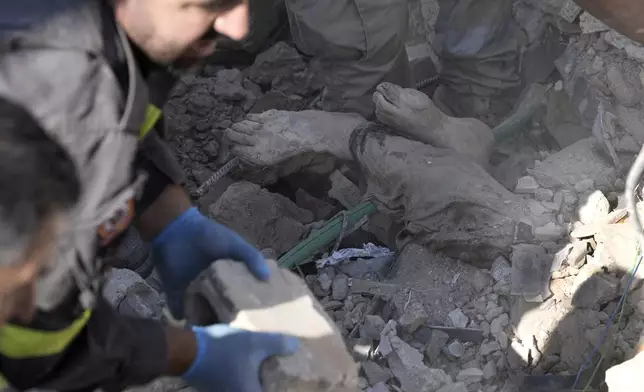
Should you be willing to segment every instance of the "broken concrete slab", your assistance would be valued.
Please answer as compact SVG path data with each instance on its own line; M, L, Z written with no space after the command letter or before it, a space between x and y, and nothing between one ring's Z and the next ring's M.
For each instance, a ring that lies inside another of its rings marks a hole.
M379 383L383 383L388 381L392 376L391 372L389 370L382 367L376 363L372 361L366 361L361 364L364 373L370 385L374 386Z
M603 192L597 190L590 194L587 199L581 201L579 211L579 220L585 224L591 224L596 222L605 220L608 216L610 208L609 202Z
M387 357L389 366L393 373L395 378L400 382L402 390L406 392L413 392L420 391L433 392L439 389L443 386L452 382L451 378L442 370L438 369L431 369L424 365L422 358L422 354L398 337L392 337L392 344L395 352Z
M447 385L438 390L437 392L468 392L468 390L465 384L461 382L460 382L452 384L448 385Z
M360 279L350 279L350 294L361 294L379 297L386 299L392 298L400 289L400 286L393 284Z
M392 264L396 258L395 254L387 255L388 256L375 257L367 259L359 259L351 261L347 261L340 264L337 267L341 272L353 278L361 279L373 274L377 277L384 278L387 274Z
M338 170L335 170L330 176L329 178L331 182L331 188L328 192L330 197L336 200L346 208L349 209L360 203L362 196L359 188L342 173Z
M431 330L431 337L425 349L425 354L430 364L435 364L441 352L449 340L449 335L443 331L437 330Z
M540 185L546 188L555 188L562 187L572 189L582 179L593 180L594 186L611 186L617 177L617 173L610 159L596 143L596 138L587 138L579 141L554 154L552 154L528 171Z
M251 243L261 249L272 248L279 254L287 251L297 243L306 232L306 225L313 221L312 213L297 206L292 201L281 195L272 193L251 182L243 181L230 185L219 200L209 208L209 215L224 225L235 231Z
M221 259L215 263L192 284L186 296L186 319L196 324L223 322L235 327L253 331L276 332L297 336L300 340L300 349L293 356L269 358L262 367L261 377L265 392L290 391L324 391L353 392L357 391L358 376L356 367L337 328L303 281L291 271L280 269L275 261L267 260L271 273L271 279L267 282L261 282L254 278L243 264Z
M457 339L463 342L479 343L483 341L483 330L475 328L459 328L440 326L420 326L413 335L414 340L424 343L428 343L436 330L446 333L450 339Z
M529 297L538 297L547 298L550 294L548 287L551 275L551 269L552 259L547 254L544 248L541 246L529 244L518 244L513 247L511 259L512 261L512 282L511 295L521 295Z
M360 332L361 337L362 337L374 340L379 340L381 334L384 329L386 324L382 317L378 315L366 315L364 318L364 322L361 327Z
M427 322L429 316L428 315L423 304L419 302L413 301L409 303L409 305L405 307L400 311L401 315L398 322L405 333L411 334L417 330L420 326Z

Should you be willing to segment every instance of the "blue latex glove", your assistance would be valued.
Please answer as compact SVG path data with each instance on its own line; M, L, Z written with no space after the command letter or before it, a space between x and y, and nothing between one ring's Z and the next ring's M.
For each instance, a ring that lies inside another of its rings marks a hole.
M269 271L262 254L233 231L202 215L197 208L193 207L186 211L166 227L151 243L151 249L166 295L168 307L175 317L183 319L183 295L189 284L204 270L213 262L222 259L231 259L245 263L249 269L258 279L267 280L269 276Z
M223 324L218 324L206 327L191 327L196 334L198 349L197 355L193 363L183 376L184 380L201 392L262 392L259 374L260 367L263 361L271 356L291 355L297 350L299 343L296 337L273 333L258 333L235 329Z

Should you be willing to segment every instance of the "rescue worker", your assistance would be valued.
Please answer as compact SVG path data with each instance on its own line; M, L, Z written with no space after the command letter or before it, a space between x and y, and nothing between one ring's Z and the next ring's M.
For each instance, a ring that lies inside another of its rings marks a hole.
M374 109L371 97L377 85L382 82L389 82L404 87L412 87L413 82L405 45L408 33L409 20L408 1L402 0L250 0L250 32L240 43L229 45L255 54L266 49L271 40L271 33L281 28L281 14L286 13L292 39L298 50L313 59L312 64L325 80L326 90L320 101L320 109L356 112L371 118Z
M116 313L101 297L101 284L123 231L133 222L145 240L149 240L171 311L178 317L182 313L182 295L189 283L212 262L226 257L244 262L258 279L269 279L263 255L233 232L202 215L177 183L178 174L157 134L160 109L151 105L145 79L157 63L190 62L213 52L218 34L241 40L247 32L248 6L244 0L26 0L0 3L0 195L0 258L0 322L0 371L8 388L25 390L33 388L62 391L118 390L147 382L162 375L179 376L201 391L261 392L258 370L263 360L272 355L288 355L297 349L297 339L283 335L242 331L222 325L177 329L152 321L125 317Z

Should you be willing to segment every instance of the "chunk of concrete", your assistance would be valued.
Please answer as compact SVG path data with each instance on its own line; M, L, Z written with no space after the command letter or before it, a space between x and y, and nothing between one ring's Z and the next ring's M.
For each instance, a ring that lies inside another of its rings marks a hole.
M242 181L237 183L230 185L218 201L209 207L209 214L220 223L225 225L238 233L252 244L262 249L271 247L279 254L287 251L298 242L306 232L306 225L313 221L313 213L297 206L292 201L281 195L272 193L250 182Z
M399 325L401 326L404 331L410 334L414 332L422 325L428 320L428 315L422 303L417 301L413 301L401 311L401 316L398 321Z
M538 245L524 244L513 245L512 258L512 288L511 294L516 295L523 295L533 297L539 296L546 299L550 294L548 286L550 280L552 259L547 254L544 248Z
M593 137L580 140L547 158L528 171L542 187L549 188L563 187L570 188L574 187L580 179L588 179L593 180L595 186L610 186L617 177L617 173L610 159L606 155Z
M265 392L289 392L315 391L354 392L358 390L358 380L357 369L336 326L303 281L290 271L279 268L275 261L267 260L271 273L269 282L261 282L251 275L243 264L226 260L216 262L191 285L186 294L186 319L195 324L228 323L234 327L255 331L283 333L299 337L300 349L292 356L270 358L264 362L261 371L262 384Z

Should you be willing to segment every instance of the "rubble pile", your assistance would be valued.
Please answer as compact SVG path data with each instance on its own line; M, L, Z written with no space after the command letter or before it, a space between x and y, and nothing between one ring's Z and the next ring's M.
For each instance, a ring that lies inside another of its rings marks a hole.
M414 242L397 250L396 234L400 231L393 218L381 212L371 217L366 225L338 241L333 251L372 242L389 247L395 255L346 259L337 263L299 272L336 325L360 367L359 388L372 392L523 392L523 376L553 375L575 376L610 323L614 325L601 349L604 369L628 359L637 351L644 324L644 272L638 270L626 301L620 305L620 296L630 282L629 275L639 254L623 201L624 173L644 140L644 115L642 109L644 74L644 48L615 32L567 0L525 0L514 3L513 17L526 35L523 81L547 84L543 109L516 138L495 145L495 154L505 155L505 159L492 159L491 175L527 206L529 214L524 225L519 225L508 253L488 262L489 269L479 269L460 259L434 253ZM173 133L171 141L188 175L188 189L194 190L229 158L221 131L249 114L274 109L298 111L314 107L322 88L302 57L290 46L280 43L258 57L253 65L242 70L207 65L200 74L182 77L166 109ZM248 177L229 186L217 202L201 204L211 215L275 258L292 248L326 220L361 202L362 195L350 168L333 171L334 162L322 173L324 194L301 186L282 193ZM112 289L115 305L135 314L160 317L158 308L136 304L156 296L156 290L132 279L132 300L123 284ZM562 47L549 46L552 30L553 25ZM515 55L514 45L507 50Z
M280 42L267 51L257 56L253 64L242 70L234 68L228 69L216 65L208 64L199 73L184 75L177 83L165 108L169 129L174 131L170 136L172 147L181 164L185 168L188 179L187 186L189 190L194 190L205 181L228 159L225 143L222 139L221 131L240 121L249 113L261 113L269 109L292 110L302 110L314 104L321 87L314 73L295 49L287 44Z

